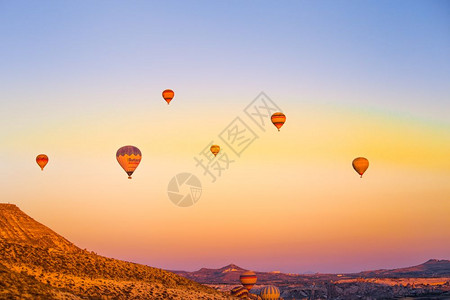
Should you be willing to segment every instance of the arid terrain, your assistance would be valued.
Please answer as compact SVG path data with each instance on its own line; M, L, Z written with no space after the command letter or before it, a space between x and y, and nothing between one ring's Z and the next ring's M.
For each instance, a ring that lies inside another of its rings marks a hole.
M450 299L450 260L429 260L423 264L413 267L390 270L379 270L350 274L287 274L279 272L256 272L259 281L250 292L257 293L264 287L268 285L275 285L280 288L282 298L286 299L389 299L407 297L429 299ZM231 264L219 269L211 269L203 268L195 272L173 271L176 273L198 282L206 284L223 291L228 291L239 284L239 275L245 270L237 265Z
M10 204L0 204L0 299L233 299L228 296L211 288L164 270L104 257L77 247L45 226L37 222L20 210L17 206Z
M240 285L238 276L246 270L233 264L217 269L203 268L195 272L169 271L101 256L89 251L80 249L69 241L27 215L16 206L11 204L0 204L0 299L218 299L235 299L228 294L232 288ZM251 291L254 299L261 289L268 285L276 285L281 291L283 299L400 299L404 297L423 299L450 299L450 261L433 259L413 267L390 270L378 270L349 274L287 274L279 272L257 272L258 282Z

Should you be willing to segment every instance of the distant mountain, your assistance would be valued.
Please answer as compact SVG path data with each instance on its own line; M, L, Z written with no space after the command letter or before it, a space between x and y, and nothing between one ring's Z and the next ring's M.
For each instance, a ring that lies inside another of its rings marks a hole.
M450 260L443 260L431 259L426 262L422 264L415 266L404 268L402 268L387 270L380 269L382 270L366 271L355 274L361 277L369 278L376 277L395 278L399 277L403 278L422 277L439 277L450 276Z
M221 284L240 285L240 281L239 278L242 273L247 270L236 265L231 264L221 268L217 269L200 268L200 270L191 272L181 271L171 271L175 273L200 283L209 284ZM303 281L301 275L295 274L287 274L279 272L259 272L255 271L259 284L273 284L278 282L289 283L298 283L299 281Z
M245 271L244 269L233 264L231 264L226 266L219 269L213 269L203 268L197 271L192 272L180 271L171 271L177 274L198 282L209 283L222 283L239 282L239 277L241 273Z
M413 267L385 270L366 271L358 273L346 274L322 274L318 273L312 274L287 274L276 271L270 272L256 272L259 284L272 284L278 282L286 283L311 282L315 279L324 278L336 281L344 277L357 278L372 278L376 277L391 278L409 278L446 277L450 277L450 260L443 260L432 259L422 264ZM217 269L213 269L203 268L197 271L190 272L182 271L171 271L185 277L204 284L239 284L239 278L240 274L247 270L233 264Z
M20 210L17 206L10 204L0 204L0 299L153 299L232 299L225 294L167 271L146 266L104 257L79 248L47 227L37 222Z
M423 299L450 299L450 265L448 260L430 260L425 263L414 267L389 270L370 271L353 274L287 274L276 271L272 272L255 272L257 276L257 283L250 292L257 294L266 285L276 285L281 291L281 296L286 299L389 299L407 297L425 297ZM195 272L173 271L178 274L195 281L212 286L223 291L228 291L234 287L240 285L239 276L246 270L233 264L218 269L203 268Z

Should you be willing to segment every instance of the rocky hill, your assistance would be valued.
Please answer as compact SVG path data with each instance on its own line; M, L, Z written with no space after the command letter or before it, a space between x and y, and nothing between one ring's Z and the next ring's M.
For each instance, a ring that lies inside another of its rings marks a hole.
M18 243L38 246L44 248L50 248L57 249L68 252L78 252L80 249L64 238L45 226L39 223L21 211L16 205L10 204L0 204L0 239L12 243Z
M200 270L191 272L181 271L172 271L175 273L195 281L210 284L230 283L234 283L239 284L239 275L246 270L233 264L231 264L224 267L217 269L201 268Z
M401 268L388 270L383 270L367 271L356 274L358 277L362 277L366 278L371 277L398 278L423 277L437 277L450 276L450 260L443 260L431 259L426 262L422 264L415 266L405 268Z
M147 266L104 257L77 247L47 227L34 220L13 204L0 204L0 299L175 299L233 299L225 294L170 272Z

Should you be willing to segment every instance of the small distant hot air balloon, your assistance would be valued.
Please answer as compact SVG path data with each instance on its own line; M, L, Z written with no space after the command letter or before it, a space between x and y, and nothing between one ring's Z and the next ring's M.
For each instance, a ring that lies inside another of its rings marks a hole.
M241 287L236 287L231 290L231 295L236 297L239 298L247 299L249 295L249 291L244 287L240 286Z
M214 155L215 156L219 153L220 149L220 146L216 145L212 145L210 148L210 150Z
M136 147L132 146L126 146L122 147L117 151L116 156L117 160L121 166L129 176L129 179L133 178L131 176L140 163L142 155L140 150Z
M260 291L260 295L263 300L278 300L280 297L280 292L278 288L274 286L267 286Z
M243 286L248 290L250 291L254 285L257 281L257 277L255 272L251 271L246 271L240 275L240 281Z
M362 157L358 157L353 160L352 165L355 171L359 174L361 178L364 173L368 168L369 164L369 162L366 158Z
M281 127L282 127L286 120L286 116L282 113L280 112L276 112L271 116L271 120L273 124L277 127L277 128L279 132Z
M173 98L174 96L174 91L170 89L167 89L163 91L162 94L163 97L167 103L168 105Z
M43 172L43 170L44 168L48 162L48 156L44 154L40 154L36 157L36 161L37 163L40 167Z

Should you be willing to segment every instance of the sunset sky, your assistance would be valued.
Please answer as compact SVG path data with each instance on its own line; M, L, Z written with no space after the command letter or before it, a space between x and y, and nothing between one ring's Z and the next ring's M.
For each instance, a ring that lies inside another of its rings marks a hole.
M173 270L196 270L202 267L217 268L232 263L256 271L313 272L348 272L415 265L432 258L450 260L450 1L221 1L0 1L0 134L2 163L0 201L17 204L24 212L79 246L106 256ZM178 207L168 199L167 188L172 177L186 171L199 177L203 188L201 199L191 207ZM280 132L270 123L260 129L243 111L263 91L288 117ZM213 183L193 159L213 140L234 161ZM259 137L238 157L218 136L238 117ZM115 159L116 150L125 145L134 145L142 151L142 161L130 181ZM351 166L353 158L364 155L371 163L362 180ZM40 152L49 155L49 163L42 173L34 159ZM160 93L167 88L175 90L174 100L167 106Z

